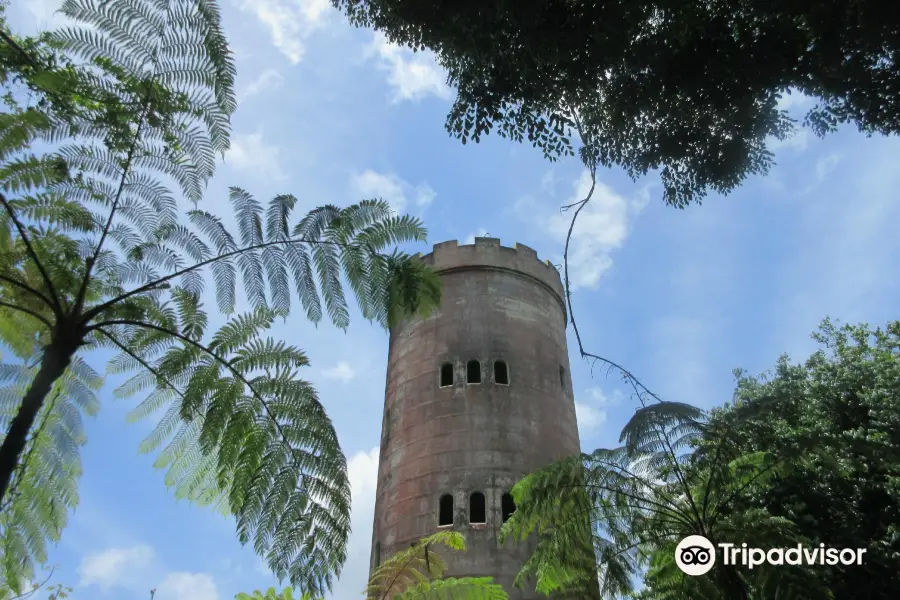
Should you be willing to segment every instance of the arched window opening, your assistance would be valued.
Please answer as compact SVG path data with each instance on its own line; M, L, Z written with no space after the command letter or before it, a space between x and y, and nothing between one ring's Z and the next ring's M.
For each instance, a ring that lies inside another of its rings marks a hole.
M438 526L449 526L453 524L453 517L454 503L453 496L449 494L445 494L440 498L439 507L439 513Z
M508 368L506 363L502 361L495 361L494 366L494 377L495 383L503 385L509 385L509 377Z
M380 565L381 551L381 547L380 542L376 542L374 552L374 567L376 568Z
M505 523L511 516L516 510L515 503L510 493L504 493L502 496L501 503L502 521Z
M566 374L565 370L563 366L559 366L559 374L560 384L563 391L566 391L567 388L566 383Z
M452 363L446 363L441 366L440 385L442 387L447 387L453 385L454 375L454 369Z
M481 384L481 366L479 361L475 360L470 360L467 364L467 383L472 384Z
M486 513L485 498L483 494L479 492L475 492L470 495L470 524L482 524L486 522Z

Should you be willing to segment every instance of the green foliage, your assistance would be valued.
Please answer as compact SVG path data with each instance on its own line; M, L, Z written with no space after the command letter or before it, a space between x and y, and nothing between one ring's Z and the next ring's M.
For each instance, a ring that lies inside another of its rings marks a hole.
M435 546L451 551L461 552L466 550L465 538L458 532L442 531L422 539L408 548L397 553L379 565L372 573L364 593L369 600L507 600L508 596L501 586L488 577L470 578L443 578L447 563ZM292 588L286 588L280 592L271 587L267 592L256 591L251 595L241 593L236 596L236 600L293 600ZM305 595L299 600L311 600L311 596Z
M35 429L28 439L24 453L6 497L0 505L0 589L15 595L22 593L24 584L33 583L36 567L47 560L46 542L59 542L70 511L78 504L77 483L81 473L79 449L86 441L80 414L95 415L99 405L95 394L103 380L79 357L75 357L72 364L55 384L48 403L40 411ZM0 355L0 430L6 430L18 407L27 385L34 379L46 331L31 316L2 304L25 305L40 313L45 307L17 287L0 287L0 343L11 351L12 357ZM8 238L0 241L0 258L21 262L23 256L21 240L15 244ZM41 280L33 265L25 264L21 273L29 285ZM69 268L75 269L79 263L72 261Z
M766 451L787 457L802 457L791 471L722 508L732 513L762 509L795 523L796 531L816 545L867 549L864 567L818 567L817 576L837 598L861 597L885 600L896 596L900 566L900 536L897 529L900 522L900 450L900 322L891 322L883 328L871 328L865 324L838 326L826 319L813 337L822 347L801 364L793 364L783 355L770 374L754 378L739 370L733 404L713 411L710 421L711 432L731 431L732 453Z
M178 197L166 184L173 181L182 196L196 204L214 169L216 156L228 149L229 118L234 109L234 70L216 4L208 0L124 1L66 0L62 12L78 24L39 38L33 53L10 36L3 54L6 81L25 85L46 102L0 114L0 311L15 318L0 328L3 341L24 355L32 370L19 372L8 395L5 434L0 447L0 501L27 485L67 490L60 502L74 502L75 453L81 439L55 397L79 399L72 386L93 384L94 378L69 379L67 374L83 368L82 353L105 346L120 353L108 363L108 372L132 374L115 392L120 397L142 396L132 418L165 412L142 450L160 450L157 462L177 496L220 508L236 517L239 540L252 544L274 573L306 593L323 594L344 563L349 525L350 490L345 461L332 426L312 386L299 376L308 359L300 348L263 335L279 318L286 319L297 302L313 323L326 318L343 329L350 321L344 285L349 286L365 318L389 325L410 314L425 314L438 304L440 290L436 275L407 254L384 251L402 242L425 240L425 230L416 218L392 215L386 202L369 199L345 208L324 205L293 222L294 196L277 195L265 208L244 190L232 188L229 195L237 228L230 232L219 217L196 207L179 220ZM9 539L23 547L16 556L42 557L38 536L53 540L64 521L51 521L42 505L28 530ZM58 468L46 475L54 457L36 431L45 423L72 437ZM208 315L200 298L212 280L218 309L229 318L217 331L208 331ZM51 152L41 155L32 151L33 142L50 142ZM27 337L14 334L17 324L28 321ZM39 462L25 463L32 447Z
M73 590L70 586L58 583L50 584L49 582L53 576L56 567L51 567L45 566L43 570L47 573L42 580L36 580L31 581L27 591L17 591L0 582L0 600L63 600L69 597Z
M763 451L732 456L720 451L728 445L728 437L709 439L711 455L703 468L695 468L696 454L690 450L707 438L706 418L703 412L687 404L661 402L642 407L623 428L619 448L598 450L557 463L523 478L512 490L517 509L501 531L501 541L522 541L535 534L537 547L517 577L516 585L524 585L532 578L537 591L589 598L617 598L635 594L634 580L650 567L646 582L651 591L673 589L687 598L702 597L707 587L711 598L747 599L766 577L779 577L779 593L792 593L805 598L826 598L810 573L790 566L756 568L751 572L718 564L709 578L687 577L674 565L674 548L680 540L690 535L701 535L713 542L747 543L755 547L782 547L795 544L798 539L789 520L760 509L737 513L726 510L736 499L751 495L773 478L784 474L790 465ZM768 571L781 569L782 575Z
M312 596L305 594L299 597L295 596L292 588L288 587L279 592L274 588L270 588L264 592L257 590L251 594L241 593L236 595L235 600L313 600Z
M37 566L47 562L47 542L58 543L70 513L78 504L77 484L82 471L79 450L86 441L82 423L82 413L92 416L100 409L96 394L103 381L80 357L76 357L63 376L55 382L48 401L38 416L37 425L30 436L15 478L0 508L0 588L8 588L17 594L22 593L24 583L33 581ZM0 428L6 430L28 384L33 380L37 367L5 362L0 367Z
M445 551L466 551L465 540L461 534L451 531L441 531L420 540L407 549L398 552L380 564L371 575L365 594L369 600L506 600L507 595L500 585L493 583L492 578L442 578L446 568L446 562L437 547L443 546Z
M826 319L814 337L823 347L801 365L781 356L772 374L755 379L738 370L734 402L707 414L683 403L660 403L642 407L622 430L623 447L576 457L524 477L513 489L517 510L503 528L502 537L517 540L538 536L536 550L518 577L519 585L534 576L538 591L594 597L598 578L601 597L633 597L643 600L750 600L867 597L887 600L896 596L900 558L897 530L900 502L897 480L900 439L900 321L877 330L864 325L838 327ZM701 535L713 541L760 548L827 545L836 548L866 548L865 567L760 565L751 570L717 564L706 577L686 577L674 563L675 545L687 535ZM633 579L643 575L643 589L633 590Z
M823 2L759 3L731 0L715 2L598 2L591 0L439 0L426 4L405 0L331 0L355 24L382 31L390 41L418 49L433 49L458 94L445 123L449 133L463 141L476 141L493 130L516 141L528 140L550 159L573 153L572 140L576 114L591 140L591 152L604 166L619 165L633 178L659 171L666 203L680 207L701 199L710 191L728 193L751 175L767 173L774 160L767 146L770 137L783 138L794 126L793 120L777 104L778 99L794 89L815 99L803 122L819 135L834 131L840 123L852 123L868 134L900 132L900 95L893 83L899 78L897 20L858 3Z

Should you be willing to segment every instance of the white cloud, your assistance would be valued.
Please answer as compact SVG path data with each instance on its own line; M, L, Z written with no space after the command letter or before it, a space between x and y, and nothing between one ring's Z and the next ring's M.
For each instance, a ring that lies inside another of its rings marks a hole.
M351 516L351 533L348 541L347 560L330 597L337 600L357 597L365 586L368 576L377 480L378 474L379 450L376 446L367 452L358 452L348 460L348 474L350 482L352 499Z
M284 181L287 177L280 167L280 152L277 146L271 145L265 142L261 132L250 134L237 134L232 136L230 148L225 157L225 162L238 170L251 173L265 180Z
M793 108L797 107L798 108L808 104L811 100L810 97L804 95L798 91L795 90L790 93L786 91L778 101L776 107L779 110L789 111Z
M331 6L330 0L243 0L238 4L241 10L255 15L269 31L271 42L292 64L299 63L305 52L305 41L311 34L325 26Z
M555 195L555 189L556 185L555 172L549 169L544 175L541 180L541 187L543 191L549 195Z
M831 154L819 159L816 164L815 170L816 180L820 183L831 173L843 158L840 154Z
M488 231L484 228L479 228L477 231L468 235L463 244L474 244L476 237L488 237Z
M407 48L391 44L382 33L376 33L372 44L367 53L370 56L376 56L382 68L388 71L388 81L395 91L393 101L419 100L430 95L449 100L452 92L446 83L446 74L436 61L432 52L428 51L414 52Z
M585 395L590 398L590 404L598 406L611 406L618 405L624 397L624 394L619 390L614 390L612 394L608 394L601 387L593 387L586 390Z
M811 135L808 129L798 129L789 137L783 140L778 139L773 137L768 140L768 147L771 151L776 152L783 149L788 149L799 153L805 151L808 147Z
M577 421L580 435L584 436L594 431L602 424L606 421L607 416L606 412L586 404L576 402L575 405Z
M129 548L110 548L106 550L85 556L81 561L78 570L81 586L96 585L104 589L108 589L112 587L127 585L150 566L155 556L154 549L146 545L139 545Z
M357 375L350 365L350 364L345 361L340 361L335 366L323 371L323 376L330 379L338 379L345 382L352 380Z
M171 572L167 575L156 591L154 600L220 600L216 584L212 577L206 573Z
M283 83L284 78L276 69L266 69L260 74L258 78L247 86L238 96L238 100L242 102L248 98L263 92L275 89Z
M628 223L630 217L641 210L646 203L645 193L630 202L609 187L598 181L590 201L580 213L573 230L569 253L571 288L597 288L602 275L612 266L612 253L622 246L629 232ZM561 213L557 212L548 219L541 219L548 233L564 245L574 211L570 210ZM565 205L583 200L588 194L591 184L590 175L585 171L575 183L574 193Z
M415 202L417 206L422 207L430 205L436 196L436 193L426 182L417 186L415 190Z
M437 194L426 182L413 186L404 180L392 174L382 174L369 169L361 173L354 175L351 181L351 191L354 196L360 196L364 198L379 198L388 202L396 213L403 214L410 200L417 206L423 209L432 203Z

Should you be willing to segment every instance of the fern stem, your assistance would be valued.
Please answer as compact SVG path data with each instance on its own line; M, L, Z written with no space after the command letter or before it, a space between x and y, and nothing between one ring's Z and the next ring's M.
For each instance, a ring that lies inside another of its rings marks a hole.
M34 453L38 439L44 431L49 419L49 417L62 394L62 392L58 390L54 395L43 417L34 434L30 438L27 451L18 467L11 485L7 492L7 496L0 504L0 513L13 501L18 487L27 470L29 462Z
M103 245L108 235L119 204L140 138L149 105L149 98L142 108L137 128L123 166L123 171L116 194L112 204L108 218L94 253L87 261L85 272L76 300L75 308L76 314L80 312L89 284L94 265L102 250Z
M149 323L130 320L115 320L99 323L88 328L88 332L109 325L121 325L146 328L169 335L200 350L224 367L237 379L243 383L260 403L273 424L280 437L285 441L289 440L282 426L269 405L257 391L249 380L227 360L203 344L184 335L166 328Z
M9 303L0 300L0 306L4 307L24 313L33 317L34 318L39 320L47 326L47 327L52 329L52 324L48 320L38 313L29 309Z
M45 303L48 307L53 308L53 303L44 295L38 291L32 288L23 282L7 276L0 275L0 281L5 281L22 289L35 296Z
M56 289L43 264L39 259L35 251L27 234L24 226L9 203L4 195L0 192L0 201L19 233L26 247L26 251L34 262L42 277L50 294L52 302L52 307L58 316L62 316L63 311L59 298L56 293Z
M302 238L298 239L278 240L258 244L221 254L172 273L107 301L87 311L84 316L84 322L87 323L106 309L130 297L147 291L177 277L201 268L217 261L233 257L247 252L266 248L271 246L296 243L325 244L336 245L340 247L349 247L353 245L341 244L336 242L319 240L309 240Z
M151 105L151 89L149 85L140 111L136 130L124 162L122 174L116 194L112 204L108 218L94 253L87 263L85 274L76 302L76 314L80 313L89 283L92 270L95 263L100 254L113 222L134 158ZM169 27L169 23L171 11L171 0L166 3L165 22L156 40L156 46L151 57L153 72L151 82L159 77L158 72L158 58L159 50L165 30Z
M9 488L11 480L26 445L29 433L46 398L56 381L63 375L76 351L78 345L67 338L54 340L45 350L39 370L24 397L21 405L11 423L0 448L0 502L2 502Z

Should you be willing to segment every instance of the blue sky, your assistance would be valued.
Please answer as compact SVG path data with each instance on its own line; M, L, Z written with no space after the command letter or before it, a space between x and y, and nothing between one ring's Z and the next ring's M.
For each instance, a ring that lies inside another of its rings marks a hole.
M574 234L573 251L574 307L587 348L627 366L662 397L707 407L730 400L735 366L756 373L770 368L783 351L800 360L814 348L808 335L827 314L842 321L881 324L897 316L900 282L895 273L900 249L898 139L867 138L849 128L822 140L803 132L777 147L778 166L765 178L754 178L729 197L713 197L682 212L662 204L659 183L651 176L634 183L618 168L599 172L600 185ZM371 32L350 28L326 0L223 0L224 22L237 57L240 106L234 120L233 147L209 188L204 208L226 216L226 187L237 184L263 200L283 191L296 195L306 209L325 203L345 204L380 195L402 210L422 217L429 230L429 244L416 248L427 253L431 243L489 233L507 246L519 241L536 249L540 257L560 263L566 220L558 211L586 185L576 158L551 165L535 149L496 138L464 147L442 128L452 95L429 55L391 47ZM75 587L74 600L145 600L156 587L158 600L221 600L275 583L250 548L239 547L230 520L175 500L137 445L152 424L125 425L124 416L133 403L113 400L107 387L100 416L89 421L81 502L50 562L59 565L55 580ZM348 459L354 494L349 560L331 598L348 600L361 597L368 561L387 349L387 334L357 316L346 334L326 325L315 329L297 315L276 332L307 350L312 362L306 376L315 383L336 426ZM619 380L580 362L570 329L570 352L584 450L613 444L634 408ZM54 0L14 0L9 10L12 25L22 32L53 25ZM810 104L795 96L785 106L800 115Z

